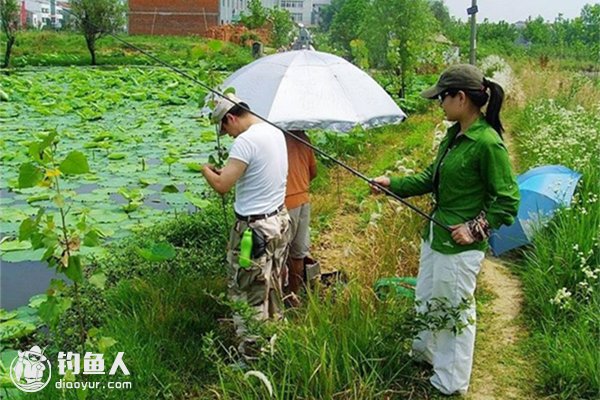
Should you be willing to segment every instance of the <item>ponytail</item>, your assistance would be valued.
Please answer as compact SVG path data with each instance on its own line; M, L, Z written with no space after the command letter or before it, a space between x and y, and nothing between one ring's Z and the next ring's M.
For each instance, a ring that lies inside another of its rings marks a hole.
M489 88L490 92L489 103L488 101L487 109L485 116L486 121L496 130L501 138L504 129L500 120L500 113L502 106L504 98L504 91L502 87L497 83L484 78L483 83L484 87Z
M504 91L499 84L493 81L483 78L483 87L479 90L463 90L466 94L477 107L482 108L487 102L487 109L485 116L486 121L494 128L501 138L504 131L504 129L500 120L500 111L503 103L504 95ZM485 89L489 89L489 96Z

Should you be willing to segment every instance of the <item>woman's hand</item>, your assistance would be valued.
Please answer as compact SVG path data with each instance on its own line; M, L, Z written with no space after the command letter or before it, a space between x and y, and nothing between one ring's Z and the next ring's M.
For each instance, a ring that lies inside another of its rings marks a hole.
M471 233L466 224L460 224L456 225L453 225L449 227L452 231L451 235L453 240L458 244L463 245L467 245L471 244L475 242L475 240Z
M385 176L379 176L381 177L374 178L373 181L384 187L388 188L390 185L390 178ZM372 193L374 194L378 194L382 193L381 189L378 187L374 185L370 184L370 188Z

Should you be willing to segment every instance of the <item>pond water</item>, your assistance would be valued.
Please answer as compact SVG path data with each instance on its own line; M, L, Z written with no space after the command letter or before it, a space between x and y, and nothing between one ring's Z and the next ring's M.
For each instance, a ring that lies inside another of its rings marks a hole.
M72 150L84 152L90 167L90 173L71 177L61 176L61 191L69 207L68 224L73 227L83 215L104 233L107 241L122 238L177 213L196 211L194 204L203 198L207 189L204 179L197 171L197 165L207 162L208 156L215 151L216 141L215 131L205 118L199 118L199 103L205 94L197 87L167 69L121 67L108 70L74 67L58 67L29 70L0 76L0 88L9 95L9 101L0 103L0 232L3 242L0 246L0 307L10 309L25 304L32 295L43 292L56 274L39 261L39 250L35 251L24 243L13 251L21 221L36 215L39 207L46 208L46 214L58 214L51 199L54 193L47 188L37 187L22 189L18 187L19 167L30 160L29 144L38 141L50 132L57 131L59 140L56 149L57 164ZM128 196L138 203L133 211L125 210L130 201Z

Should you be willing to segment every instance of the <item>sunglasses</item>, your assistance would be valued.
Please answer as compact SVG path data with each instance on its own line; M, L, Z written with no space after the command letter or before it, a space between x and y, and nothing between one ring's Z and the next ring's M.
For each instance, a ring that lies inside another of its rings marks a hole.
M454 96L459 92L455 90L447 90L437 95L437 98L440 104L442 104L447 96Z

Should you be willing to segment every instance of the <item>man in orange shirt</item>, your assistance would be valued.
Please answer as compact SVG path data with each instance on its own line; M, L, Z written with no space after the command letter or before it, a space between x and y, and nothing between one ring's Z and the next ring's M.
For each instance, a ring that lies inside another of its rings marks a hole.
M304 258L309 255L310 240L309 227L310 219L309 184L317 175L316 159L312 149L286 134L286 141L288 157L288 172L285 204L291 219L291 238L288 264L288 291L296 295L302 283L304 274ZM290 131L296 136L307 142L311 142L304 131Z

